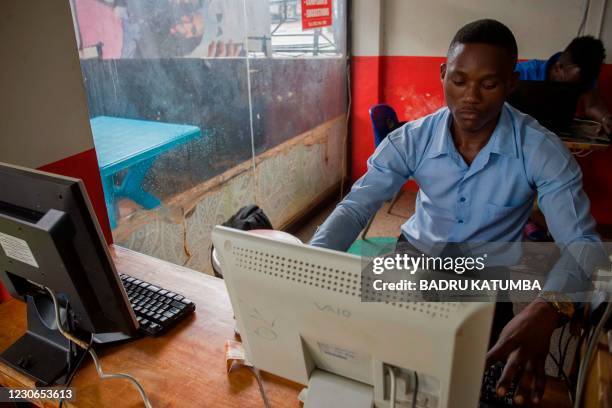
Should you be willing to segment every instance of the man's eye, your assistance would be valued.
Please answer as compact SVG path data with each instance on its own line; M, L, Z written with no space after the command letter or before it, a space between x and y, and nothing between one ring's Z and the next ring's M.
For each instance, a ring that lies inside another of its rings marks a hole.
M484 82L482 85L484 89L490 90L496 88L498 84L497 82Z
M453 84L457 86L461 86L465 85L465 81L461 80L452 80Z

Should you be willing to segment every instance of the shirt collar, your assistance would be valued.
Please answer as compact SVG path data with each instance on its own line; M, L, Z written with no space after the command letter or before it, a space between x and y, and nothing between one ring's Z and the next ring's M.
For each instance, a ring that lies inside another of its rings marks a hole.
M497 154L516 158L518 155L515 141L514 128L511 113L511 107L506 103L504 103L498 123L488 143L482 148ZM433 158L445 154L450 154L455 148L450 129L452 117L447 107L443 117L438 123L435 129L434 135L431 147L427 155L428 158Z

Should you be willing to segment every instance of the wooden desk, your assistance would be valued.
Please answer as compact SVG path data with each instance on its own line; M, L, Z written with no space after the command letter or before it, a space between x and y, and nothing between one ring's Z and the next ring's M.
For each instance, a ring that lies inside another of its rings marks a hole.
M183 407L263 407L255 378L248 370L237 371L227 377L224 350L225 340L234 338L233 314L223 281L207 275L113 245L111 253L119 272L125 273L184 294L196 303L196 313L161 337L140 339L99 352L103 368L107 373L122 372L134 375L141 383L147 392L155 408ZM87 358L72 383L76 389L77 401L63 406L84 408L91 407L134 408L143 406L139 395L131 383L123 380L99 380L91 359ZM26 327L24 303L14 300L0 305L0 350L4 350L22 335ZM272 407L300 407L297 396L303 386L263 372L264 386ZM566 389L561 380L550 378L540 408L561 408L570 407ZM0 385L16 388L35 387L31 379L5 365L0 362ZM54 407L57 405L38 403L39 407Z
M196 305L195 315L175 327L166 334L157 338L145 338L109 348L98 353L105 373L124 372L134 375L141 383L147 392L154 408L185 407L262 407L263 403L254 376L247 370L240 370L227 377L224 350L224 344L227 339L234 339L234 329L233 314L225 286L222 280L119 247L113 246L111 252L119 272L128 274L177 291L192 299ZM88 357L73 381L77 396L77 402L63 406L128 408L143 407L139 394L131 383L121 380L100 380L91 361ZM4 350L22 335L26 327L24 303L14 300L0 305L0 350ZM263 373L263 379L267 395L273 407L299 407L297 397L302 386L286 380ZM22 374L0 363L0 384L10 387L34 387L33 381ZM46 407L56 406L39 404Z
M610 143L596 142L588 142L577 139L563 138L562 140L568 149L573 150L605 150L611 147Z

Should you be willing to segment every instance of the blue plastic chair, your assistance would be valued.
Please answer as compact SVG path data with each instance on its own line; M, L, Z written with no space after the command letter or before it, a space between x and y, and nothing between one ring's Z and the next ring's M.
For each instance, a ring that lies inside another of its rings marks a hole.
M386 104L378 104L370 107L369 113L373 127L375 147L377 147L386 137L391 132L406 122L399 122L395 110L390 106Z
M394 109L390 106L386 104L378 104L373 106L369 109L369 113L373 127L374 141L376 148L386 137L390 133L407 122L400 122ZM362 236L365 241L367 233L368 232L374 219L374 215L368 222ZM399 198L400 197L401 189L394 197L387 212L390 213L392 208Z

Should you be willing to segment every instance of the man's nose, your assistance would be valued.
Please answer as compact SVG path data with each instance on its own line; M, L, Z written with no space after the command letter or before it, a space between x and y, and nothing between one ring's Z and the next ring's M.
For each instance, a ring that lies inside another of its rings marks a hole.
M466 87L463 99L464 99L464 102L471 103L475 103L480 102L481 98L481 96L480 87L476 84L468 84L468 86Z

